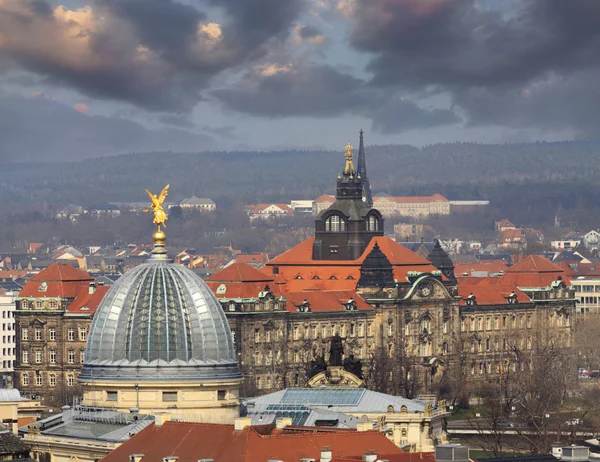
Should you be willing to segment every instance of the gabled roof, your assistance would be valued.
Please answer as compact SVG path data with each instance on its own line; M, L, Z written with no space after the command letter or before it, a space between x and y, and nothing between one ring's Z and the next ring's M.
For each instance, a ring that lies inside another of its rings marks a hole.
M89 287L81 286L79 293L73 302L69 306L66 313L73 314L92 315L94 314L103 298L106 294L110 287L106 286L100 286L96 287L94 292L90 294Z
M547 258L539 255L530 255L525 257L520 261L509 268L504 272L508 273L563 273L563 269L549 261Z
M466 305L466 298L471 294L476 297L476 305L509 305L507 298L514 293L519 303L531 303L531 299L517 287L504 283L498 282L497 278L470 278L481 280L474 284L469 284L470 281L465 281L466 278L460 278L458 286L458 293L462 298L460 305Z
M208 278L207 281L218 282L272 282L274 279L259 271L245 263L235 262L225 268L219 271Z
M317 203L333 203L335 200L335 195L323 194L322 195L318 197L315 201Z
M66 282L81 281L91 281L94 279L87 272L77 269L73 265L64 263L54 263L31 278L30 281L43 281L47 282L54 281Z
M375 430L362 432L343 430L314 428L311 432L295 429L276 430L274 425L252 426L236 431L232 425L178 422L169 421L160 426L150 425L103 458L102 462L121 462L129 459L130 454L145 454L141 462L162 462L164 457L173 456L178 458L178 462L196 462L200 459L212 459L216 462L264 462L270 460L299 461L303 458L319 459L321 450L325 447L330 447L333 457L358 457L372 449L391 455L404 454L402 450L395 446L386 436Z

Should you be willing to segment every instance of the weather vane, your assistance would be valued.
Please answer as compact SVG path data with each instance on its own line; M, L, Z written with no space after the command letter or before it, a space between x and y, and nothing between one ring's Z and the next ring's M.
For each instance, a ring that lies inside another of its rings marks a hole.
M161 225L166 228L165 223L168 219L167 215L163 207L164 200L167 198L170 185L166 185L162 190L158 196L153 194L149 190L145 189L152 203L148 209L143 210L143 212L148 212L153 211L154 216L153 223L157 225L159 234L161 231Z

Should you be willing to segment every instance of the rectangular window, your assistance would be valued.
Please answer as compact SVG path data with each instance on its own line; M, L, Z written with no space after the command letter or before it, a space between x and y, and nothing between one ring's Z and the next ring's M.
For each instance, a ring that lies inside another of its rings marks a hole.
M73 328L69 328L68 331L68 340L70 341L74 341L75 339L75 332Z
M83 351L80 351L80 363L83 364L85 360L85 351L81 350Z
M22 382L23 386L28 386L29 384L29 376L26 372L22 377Z
M176 391L174 392L163 392L162 394L162 398L163 402L177 402L178 397Z
M35 340L37 341L41 341L42 339L42 330L40 327L36 327L35 330Z
M225 400L226 396L226 390L218 390L218 400Z
M38 373L36 376L36 386L42 386L43 384L42 375Z
M68 373L66 383L67 381L67 386L73 386L74 384L74 376L73 374L69 374Z
M86 341L87 337L87 330L84 328L80 328L79 331L79 339L82 341Z
M42 362L42 352L40 351L35 351L35 361L38 365L39 364Z
M28 351L26 350L25 349L22 353L22 361L25 365L26 364L29 362L28 359Z
M49 330L49 336L51 341L55 341L56 339L56 328L54 327L50 327Z
M54 373L50 373L52 374L49 374L49 382L50 386L55 386L56 384L56 375Z
M56 362L56 351L54 350L50 350L49 353L49 361L51 364L55 364Z
M68 350L68 363L72 364L74 363L75 355L75 351L73 350Z
M118 391L107 391L107 401L118 401Z

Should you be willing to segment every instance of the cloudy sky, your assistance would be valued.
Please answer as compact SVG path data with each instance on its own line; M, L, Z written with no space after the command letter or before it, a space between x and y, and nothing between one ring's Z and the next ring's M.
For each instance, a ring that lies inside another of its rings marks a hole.
M586 138L598 138L600 119L600 0L31 0L0 0L0 160L76 159L134 151L159 150L195 151L218 149L342 148L363 127L370 144L405 143L420 145L448 141L508 142Z

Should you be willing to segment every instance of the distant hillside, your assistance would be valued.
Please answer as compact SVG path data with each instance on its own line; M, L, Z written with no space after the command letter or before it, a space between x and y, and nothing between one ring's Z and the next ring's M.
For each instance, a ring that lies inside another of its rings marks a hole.
M294 198L315 198L322 193L334 191L336 177L343 167L343 152L304 151L278 152L209 152L193 154L165 153L140 153L69 163L35 164L0 164L0 195L4 204L48 203L55 207L70 203L88 205L117 201L134 201L145 200L144 188L157 189L168 183L172 184L170 200L176 201L191 195L213 197L220 206L240 202L285 201ZM548 207L570 208L576 203L600 204L600 193L597 184L600 173L600 143L588 141L574 142L492 145L469 143L438 144L420 148L405 145L367 146L367 164L374 192L384 191L390 194L430 194L438 191L452 199L489 199L497 202L512 201L513 206L522 202L540 201ZM536 215L531 209L525 213Z

